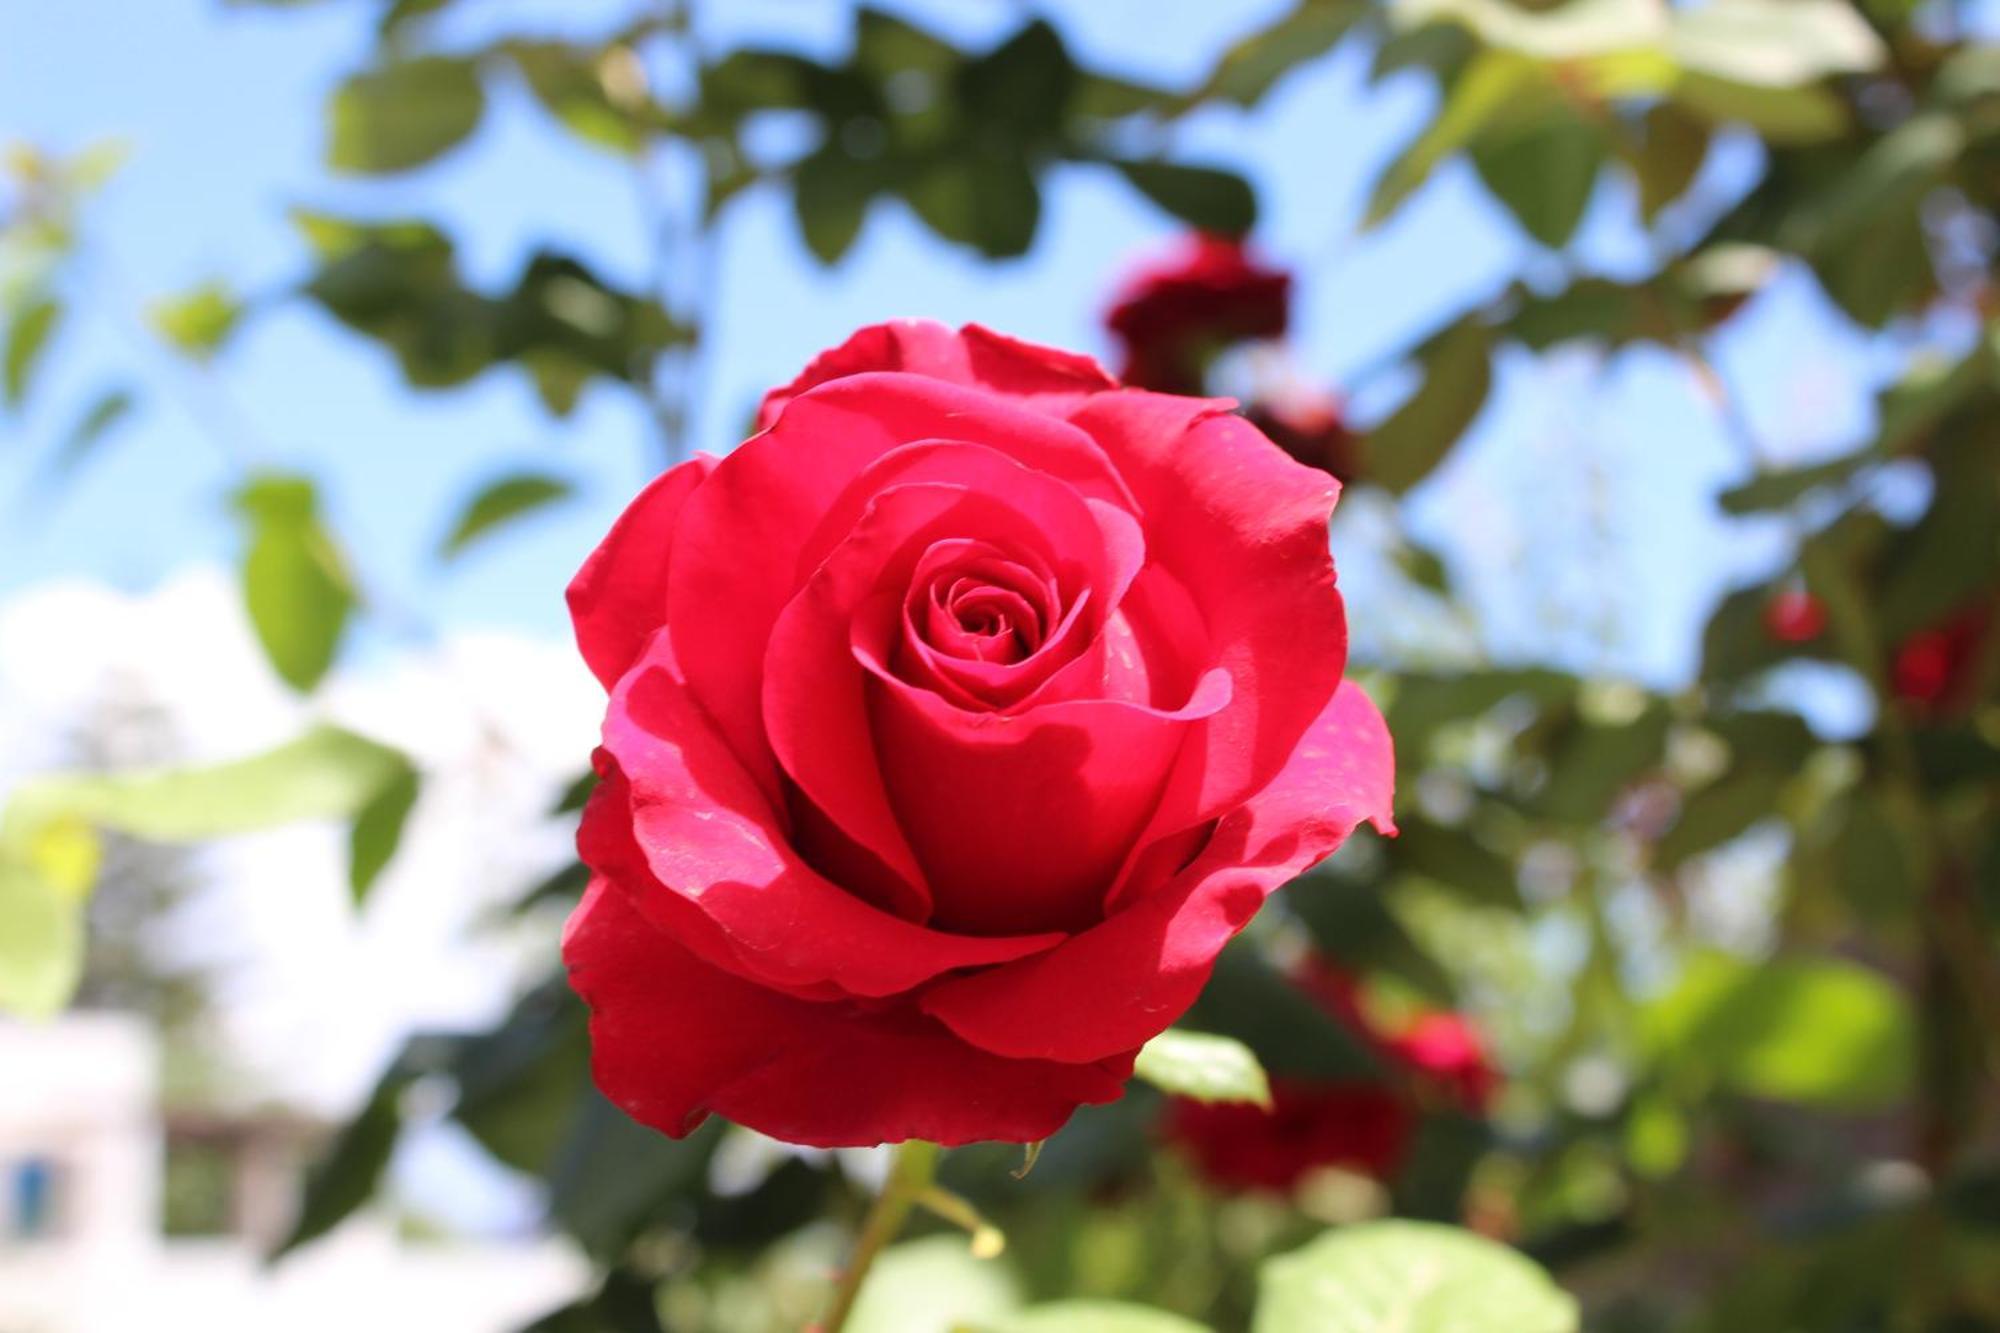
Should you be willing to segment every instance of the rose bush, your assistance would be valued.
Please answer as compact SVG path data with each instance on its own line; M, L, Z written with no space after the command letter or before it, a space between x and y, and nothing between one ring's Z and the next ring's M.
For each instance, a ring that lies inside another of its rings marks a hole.
M794 1143L1036 1141L1082 1105L1116 1099L1139 1047L1189 1006L1222 947L1273 890L1333 850L1361 820L1389 828L1392 750L1379 714L1342 674L1347 636L1325 529L1338 485L1289 459L1223 402L1122 389L1090 360L972 328L905 323L864 329L765 401L758 434L721 461L700 457L661 476L634 501L577 576L568 594L583 655L612 696L578 845L594 877L564 936L572 982L591 1008L595 1075L607 1095L639 1120L679 1136L712 1112Z
M1128 385L1174 393L1199 393L1206 362L1216 353L1240 342L1283 337L1289 327L1291 275L1257 260L1241 239L1197 233L1187 236L1175 251L1130 273L1120 285L1105 316L1105 326L1124 348L1121 376Z
M1288 1193L1316 1170L1338 1166L1387 1182L1400 1172L1425 1109L1438 1106L1471 1117L1484 1117L1490 1110L1500 1080L1478 1029L1462 1015L1444 1010L1424 1011L1387 1030L1367 1014L1356 978L1323 959L1313 958L1297 970L1292 981L1376 1056L1381 1078L1370 1080L1273 1075L1269 1109L1245 1102L1204 1102L1178 1097L1169 1100L1162 1123L1163 1135L1182 1149L1210 1183L1225 1190Z

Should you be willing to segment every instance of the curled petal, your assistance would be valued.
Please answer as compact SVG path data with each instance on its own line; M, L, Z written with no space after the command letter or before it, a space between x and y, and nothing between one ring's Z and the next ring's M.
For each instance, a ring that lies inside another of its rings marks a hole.
M608 691L636 658L666 616L668 559L679 516L687 499L716 466L716 458L700 454L654 479L628 506L570 583L567 598L581 654Z
M956 331L928 320L900 320L861 329L840 346L818 355L793 383L768 393L759 410L758 429L769 427L790 400L826 381L872 371L900 371L962 385L975 386L1027 401L1043 410L1060 414L1091 393L1116 387L1115 382L1094 360L1081 355L1018 340L971 323Z
M585 822L628 820L647 872L646 882L621 885L639 909L670 933L684 920L684 907L693 903L740 961L738 972L799 989L831 984L851 995L883 996L901 993L947 971L1019 958L1060 941L1057 935L979 939L929 930L865 902L806 866L792 846L786 826L675 676L666 634L656 635L640 665L623 677L612 698L602 750L629 784L629 810L593 802ZM594 844L589 826L579 843L588 857Z
M1032 1142L1054 1134L1078 1106L1115 1100L1130 1072L1130 1056L1075 1065L1002 1059L964 1044L938 1024L906 1008L864 1013L848 1003L816 1003L784 995L710 966L662 933L607 880L594 879L564 932L563 951L574 986L590 1007L594 1076L604 1094L636 1119L677 1138L693 1130L710 1111L788 1142L824 1147L861 1146L919 1138L948 1146L985 1140Z
M1151 894L1045 954L935 984L924 994L923 1007L976 1046L1012 1057L1081 1061L1134 1049L1171 1024L1196 998L1224 944L1247 923L1270 893L1333 851L1364 820L1392 832L1393 749L1382 717L1358 686L1344 682L1293 756L1267 788L1220 820L1191 863Z

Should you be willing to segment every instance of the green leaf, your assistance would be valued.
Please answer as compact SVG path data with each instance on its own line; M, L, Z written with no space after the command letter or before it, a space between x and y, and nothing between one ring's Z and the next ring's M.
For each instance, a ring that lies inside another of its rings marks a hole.
M371 1198L392 1156L401 1128L401 1099L412 1078L399 1064L383 1075L360 1114L344 1128L325 1157L316 1164L307 1178L299 1214L292 1229L271 1255L274 1260L325 1235Z
M1204 1102L1248 1102L1267 1108L1272 1104L1268 1078L1252 1050L1234 1038L1171 1028L1148 1041L1140 1051L1134 1066L1134 1074L1166 1092Z
M1491 385L1490 334L1478 321L1467 318L1436 336L1418 352L1424 379L1406 403L1368 436L1368 478L1400 495L1428 476L1475 420L1484 405Z
M1495 135L1482 135L1472 144L1471 159L1485 185L1535 240L1554 250L1565 245L1583 216L1607 152L1603 137L1594 127L1566 113L1558 113L1531 127Z
M1709 0L1705 4L1673 9L1669 50L1680 67L1723 79L1760 87L1796 87L1831 75L1867 73L1879 67L1887 53L1881 40L1846 0Z
M1780 471L1767 472L1721 493L1716 500L1724 513L1740 515L1785 508L1807 495L1826 486L1844 483L1865 467L1881 461L1873 449L1865 449L1824 462Z
M1603 57L1654 50L1665 36L1661 10L1645 0L1574 0L1546 7L1529 7L1502 0L1394 0L1389 7L1392 27L1405 33L1433 23L1455 23L1478 37L1486 46L1541 62L1575 63Z
M62 305L51 295L32 299L15 312L9 327L4 349L0 354L0 398L9 409L17 409L25 400L36 368L63 314Z
M210 280L180 295L153 302L148 309L148 317L154 328L168 343L193 360L206 362L219 351L241 320L243 308L224 284Z
M1228 170L1157 161L1119 160L1112 164L1131 184L1168 213L1200 230L1229 235L1246 234L1256 221L1257 205L1254 191L1242 177Z
M311 690L331 666L357 600L343 556L319 518L316 489L308 478L274 473L257 476L237 493L236 505L249 526L242 575L246 609L265 654L280 677L298 691Z
M1742 83L1686 69L1672 83L1673 102L1714 125L1745 124L1775 146L1791 146L1816 143L1840 137L1850 124L1847 106L1836 94L1817 86L1785 88Z
M648 130L663 126L665 118L658 108L642 101L630 108L611 96L610 76L621 56L638 59L625 47L596 50L562 43L516 41L505 47L534 95L547 113L585 142L624 156L637 152L644 144ZM633 90L643 97L643 88Z
M1255 106L1288 72L1328 52L1370 9L1362 0L1303 0L1273 25L1244 38L1225 51L1199 90L1188 98L1190 104L1221 100L1243 107Z
M1660 101L1646 111L1643 123L1643 141L1631 160L1639 185L1642 216L1650 223L1667 206L1682 196L1693 182L1707 156L1710 139L1708 126L1671 101Z
M1477 55L1452 86L1442 109L1424 132L1391 163L1375 186L1363 225L1373 227L1391 216L1440 164L1488 132L1539 120L1559 102L1556 88L1544 67L1535 60L1499 50L1486 50Z
M876 192L876 181L845 154L828 145L807 157L798 165L794 177L794 206L808 250L824 265L837 264L858 237L870 202Z
M900 191L926 225L946 239L973 246L988 258L1009 258L1025 253L1032 243L1040 215L1040 196L1033 169L1025 157L1004 147L977 156L955 153L935 158L915 178L903 184Z
M1654 845L1654 865L1665 872L1676 870L1689 859L1712 850L1740 836L1760 821L1775 816L1778 795L1783 785L1783 775L1763 768L1739 768L1687 796L1676 822Z
M1851 1110L1881 1109L1897 1103L1910 1085L1916 1034L1906 999L1894 985L1873 971L1839 959L1779 959L1754 962L1714 952L1694 955L1674 989L1641 1011L1641 1030L1646 1048L1663 1067L1752 1096Z
M1102 1300L1070 1300L1030 1308L991 1326L991 1333L1207 1333L1206 1327L1178 1315L1138 1305Z
M1419 874L1444 886L1471 903L1520 910L1524 907L1513 864L1464 830L1444 826L1416 816L1399 819L1399 835L1387 850L1396 867Z
M11 807L33 824L55 813L67 814L134 837L161 842L193 842L260 830L305 820L353 818L410 769L401 752L349 731L324 725L287 744L252 757L214 765L99 776L42 778L17 789Z
M469 502L440 548L440 558L449 558L500 526L573 495L573 485L563 478L547 474L521 473L499 478L485 485Z
M67 1004L82 974L85 945L85 894L73 893L38 870L25 849L7 845L17 840L0 836L0 1011L29 1019L51 1018Z
M964 1236L943 1234L892 1246L881 1254L867 1277L846 1327L846 1333L948 1333L968 1325L975 1327L992 1323L1016 1310L1020 1303L1019 1286L1007 1267L996 1261L973 1258Z
M335 170L363 174L391 173L409 170L434 160L466 139L477 127L484 112L484 94L475 63L437 55L398 61L348 78L329 103L330 131L327 162Z
M1529 1259L1502 1245L1454 1227L1413 1221L1380 1221L1330 1231L1303 1248L1263 1264L1253 1333L1463 1333L1467 1330L1490 1330L1494 1333L1572 1333L1580 1327L1576 1303Z
M88 407L66 435L51 465L51 470L58 476L68 474L84 462L135 407L135 398L128 389L116 388L102 392Z
M416 769L405 761L400 771L389 777L356 813L350 837L350 885L353 901L358 905L364 902L375 881L392 858L399 844L410 812L419 794L420 777Z

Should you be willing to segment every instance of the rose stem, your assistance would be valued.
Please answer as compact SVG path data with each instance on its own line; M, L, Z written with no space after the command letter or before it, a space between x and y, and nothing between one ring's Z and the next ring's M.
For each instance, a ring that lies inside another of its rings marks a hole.
M900 1231L910 1211L931 1184L941 1149L934 1143L912 1139L898 1146L881 1195L875 1200L823 1319L817 1327L818 1333L842 1333L869 1270L879 1253Z

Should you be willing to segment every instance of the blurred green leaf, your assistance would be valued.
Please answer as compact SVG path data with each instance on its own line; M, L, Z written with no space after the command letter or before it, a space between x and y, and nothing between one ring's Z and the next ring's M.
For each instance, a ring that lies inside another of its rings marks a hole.
M1202 231L1238 236L1247 233L1256 221L1257 207L1254 191L1242 177L1228 170L1157 161L1119 160L1112 164L1138 190L1171 215Z
M1582 218L1607 151L1602 135L1592 126L1568 114L1556 114L1535 125L1500 134L1479 136L1471 146L1471 159L1485 185L1534 239L1553 250L1564 246Z
M1778 795L1785 782L1784 774L1761 767L1745 767L1731 772L1685 797L1678 819L1654 845L1654 865L1670 873L1693 857L1710 851L1742 835L1759 822L1775 816Z
M1513 864L1465 830L1447 827L1414 815L1400 815L1398 836L1389 846L1389 853L1396 867L1424 876L1472 903L1522 910L1523 904Z
M461 552L472 543L503 525L570 497L574 488L568 480L550 474L534 473L517 473L498 478L486 484L470 499L440 548L440 558L448 558Z
M52 470L57 476L67 475L85 462L119 425L129 416L135 405L134 395L125 388L113 388L99 394L67 433L52 463Z
M1482 51L1452 86L1442 109L1417 138L1387 167L1375 186L1364 223L1371 227L1387 219L1428 179L1437 166L1489 132L1537 122L1557 105L1558 95L1545 69L1537 61L1504 51Z
M1676 104L1714 125L1745 124L1774 145L1787 146L1815 143L1839 137L1851 123L1845 102L1820 86L1770 87L1733 81L1694 71L1684 71L1674 80L1671 95Z
M179 295L158 300L149 306L148 315L151 323L160 336L181 353L196 361L208 361L221 349L242 319L243 308L225 285L217 281L208 281Z
M1576 1303L1527 1258L1504 1246L1454 1227L1411 1221L1377 1221L1330 1231L1304 1248L1264 1263L1253 1333L1453 1333L1473 1329L1510 1333L1572 1333L1580 1327Z
M161 842L196 842L312 819L351 819L409 771L409 762L399 751L347 730L321 725L292 742L249 758L213 765L96 776L45 777L16 790L14 801L32 813L63 812L134 837Z
M1661 1065L1713 1080L1742 1094L1849 1110L1877 1109L1893 1104L1910 1086L1916 1035L1905 997L1882 976L1859 965L1835 959L1782 958L1753 962L1713 952L1691 957L1676 988L1641 1011L1641 1028L1647 1050Z
M1873 449L1864 449L1816 464L1765 473L1722 492L1716 499L1724 513L1740 515L1785 508L1822 487L1843 483L1865 468L1882 460Z
M68 1003L82 974L86 939L85 906L95 869L95 843L76 844L79 830L58 820L26 821L12 807L0 825L0 1012L34 1020L52 1017Z
M1370 11L1362 0L1302 0L1272 25L1241 39L1224 52L1200 88L1188 98L1190 104L1218 100L1247 107L1256 105L1287 73L1325 54Z
M239 490L234 500L249 529L242 573L245 606L266 656L281 678L300 692L312 689L331 666L357 600L344 557L320 519L316 489L310 478L269 472L256 477Z
M991 1333L1206 1333L1205 1327L1178 1315L1142 1306L1101 1300L1072 1300L1032 1307L990 1326Z
M423 56L398 61L352 76L340 86L329 104L328 163L334 170L362 174L381 174L405 171L428 163L464 141L477 128L484 111L484 95L477 66L469 60L441 56Z
M593 1294L538 1319L519 1333L670 1333L659 1320L654 1280L620 1267L608 1272Z
M611 95L621 68L640 69L637 56L628 48L616 46L598 49L554 42L513 41L504 47L536 98L549 115L585 142L622 155L634 154L643 146L649 133L666 128L666 114L646 99L643 84L630 90L636 99L628 104Z
M931 229L947 239L970 245L989 258L1017 257L1030 247L1040 218L1040 195L1032 166L1024 155L998 147L990 153L979 155L946 155L929 163L903 187L903 195Z
M1642 123L1642 141L1633 158L1633 167L1639 183L1642 216L1650 223L1667 206L1682 196L1692 184L1706 158L1710 140L1709 128L1671 101L1661 101L1647 110Z
M1242 1043L1229 1037L1170 1028L1147 1042L1136 1057L1134 1074L1166 1092L1204 1102L1247 1102L1268 1108L1272 1102L1268 1078L1254 1053Z
M0 398L9 409L18 409L25 400L35 371L63 315L63 307L54 296L33 297L14 312L8 328L4 349L0 354Z
M341 1131L328 1152L308 1174L298 1217L271 1257L277 1259L327 1234L371 1198L392 1156L401 1127L401 1100L412 1078L400 1065L390 1067L376 1086L360 1114Z
M836 264L857 239L879 182L830 145L808 156L797 166L793 180L795 211L808 248L822 265Z
M404 761L401 770L389 776L355 814L350 840L350 888L355 904L364 902L375 881L392 858L399 844L410 812L419 794L420 778L415 768Z
M1476 419L1486 401L1491 381L1490 334L1477 320L1466 319L1446 329L1417 351L1423 380L1402 407L1368 435L1367 477L1394 493L1401 495L1429 475Z
M1710 0L1705 4L1672 10L1670 51L1679 66L1715 77L1762 87L1795 87L1830 75L1865 73L1879 67L1886 53L1883 42L1846 0Z
M884 1250L870 1271L846 1326L846 1333L951 1333L967 1326L990 1325L1020 1308L1019 1284L1002 1261L974 1259L963 1236L948 1234L905 1242Z

